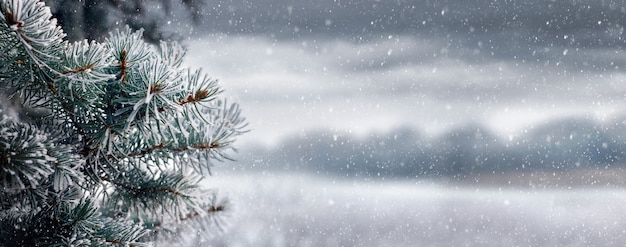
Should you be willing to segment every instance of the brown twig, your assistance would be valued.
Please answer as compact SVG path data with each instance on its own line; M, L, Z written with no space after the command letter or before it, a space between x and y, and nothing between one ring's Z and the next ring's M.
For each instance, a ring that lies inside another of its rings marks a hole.
M194 93L196 94L192 94L190 93L187 97L187 98L179 100L179 103L180 105L184 105L188 103L194 103L199 101L203 99L209 95L209 91L205 89L203 90L199 90Z
M213 205L206 210L207 213L212 214L223 211L225 210L226 206L222 205ZM189 220L196 217L200 216L200 213L196 212L192 213L191 213L186 216L182 217L179 218L180 221L184 221Z
M14 19L14 16L12 12L7 12L6 16L7 21L10 26L13 25L15 25L19 28L23 27L24 24L23 21L18 20Z
M122 82L125 82L127 78L127 65L128 67L127 60L127 51L125 50L123 50L120 55L120 63L119 68L121 72L121 76Z
M83 67L78 68L71 70L69 70L61 72L61 74L70 74L70 73L74 74L86 71L91 69L95 66L93 64L89 64Z
M212 149L220 147L220 143L218 141L214 141L212 142L206 145L206 143L187 146L179 147L167 147L164 143L160 143L151 147L149 147L143 150L128 154L128 157L134 157L143 156L151 153L157 150L165 149L166 150L176 152L180 152L187 151L191 149Z

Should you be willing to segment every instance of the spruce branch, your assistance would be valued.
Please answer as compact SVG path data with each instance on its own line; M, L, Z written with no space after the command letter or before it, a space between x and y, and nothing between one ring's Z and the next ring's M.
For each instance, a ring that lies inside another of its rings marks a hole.
M85 41L70 43L63 40L65 35L42 2L35 0L0 0L0 84L10 97L21 97L26 110L40 112L41 116L23 123L20 119L7 119L0 113L0 183L3 187L0 197L0 246L41 245L64 246L109 246L114 245L139 246L149 239L147 235L151 227L155 234L166 231L164 225L177 228L180 222L192 222L208 230L209 223L219 225L216 215L226 207L199 193L199 183L214 160L230 159L228 152L236 151L232 145L236 137L246 132L246 123L237 104L229 104L221 95L222 90L215 81L199 70L180 68L186 51L178 44L162 42L158 48L144 43L141 30L136 32L127 28L115 31L102 43ZM149 225L143 222L174 222ZM43 230L48 226L53 226L53 230Z
M0 124L0 177L3 187L2 192L5 193L12 191L21 190L28 188L35 188L40 184L42 180L54 172L52 163L57 162L55 158L50 156L46 147L47 137L44 133L29 125L13 123Z
M155 175L135 170L131 170L124 172L125 176L112 179L106 178L102 180L113 184L115 189L110 193L108 201L115 204L113 207L119 211L126 210L130 210L142 214L147 214L152 217L166 213L173 217L185 214L190 209L196 208L197 206L191 195L198 187L200 177L187 175L175 172L167 172Z
M204 150L208 149L208 150L217 148L221 145L216 141L209 143L197 144L189 146L180 146L174 147L170 146L166 146L165 143L161 143L133 153L128 154L127 156L130 157L146 156L155 152L182 152L192 150Z
M57 60L60 58L56 55L65 36L60 27L56 25L56 20L51 18L52 16L49 9L43 3L36 0L14 0L12 1L4 1L0 2L0 16L8 26L9 30L17 37L26 54L28 54L32 62L38 67L44 67L48 69L52 72L58 73L49 65L49 61ZM31 81L35 80L33 73L31 71Z
M228 224L224 221L224 217L228 212L230 208L229 201L223 198L219 198L217 195L217 191L206 191L205 193L209 195L199 208L184 215L181 215L177 218L164 218L153 221L148 221L143 224L149 228L153 228L154 230L150 235L146 235L146 239L151 239L157 234L166 236L180 234L178 233L192 230L205 232L209 235L216 232L224 231Z
M131 223L133 222L123 221L107 220L104 225L95 235L101 238L102 242L94 244L92 246L132 246L136 247L149 246L148 244L142 243L139 240L145 235L149 233L149 231L141 226Z

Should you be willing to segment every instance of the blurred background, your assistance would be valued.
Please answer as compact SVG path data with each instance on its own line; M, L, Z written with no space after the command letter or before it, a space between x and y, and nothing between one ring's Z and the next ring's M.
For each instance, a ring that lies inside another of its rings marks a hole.
M145 36L151 43L161 39L179 41L189 49L185 65L201 69L221 81L226 96L241 104L252 131L239 139L237 161L215 164L214 176L207 179L207 185L219 188L232 202L231 216L225 219L225 232L213 235L191 235L179 244L192 246L621 246L626 238L626 218L621 210L626 200L624 163L626 156L626 63L624 26L626 22L626 1L532 1L324 0L312 1L276 0L244 1L177 0L91 1L55 0L46 2L60 20L71 40L102 39L108 31L125 25L145 29Z

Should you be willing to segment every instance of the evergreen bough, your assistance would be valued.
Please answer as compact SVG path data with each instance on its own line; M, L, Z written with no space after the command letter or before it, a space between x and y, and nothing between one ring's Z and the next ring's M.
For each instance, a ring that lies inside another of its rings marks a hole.
M208 174L212 161L228 159L234 138L243 133L246 125L237 105L226 103L216 82L200 71L180 67L185 51L179 44L162 42L157 48L142 41L142 31L134 32L128 28L114 32L102 43L84 41L72 43L63 40L65 35L42 2L35 0L0 0L0 84L4 96L22 102L20 115L0 113L0 246L142 246L163 236L173 236L186 229L213 231L221 222L219 217L227 205L216 197L215 191L200 189L199 182Z

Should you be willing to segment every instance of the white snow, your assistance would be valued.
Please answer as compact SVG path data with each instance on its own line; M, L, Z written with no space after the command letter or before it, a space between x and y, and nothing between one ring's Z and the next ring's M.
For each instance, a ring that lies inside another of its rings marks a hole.
M413 181L396 182L346 180L293 174L273 175L249 174L210 177L207 183L218 187L223 194L227 194L234 206L228 232L212 240L201 242L196 246L621 246L626 240L626 217L623 213L623 207L626 203L626 191L618 188L549 189L537 190L523 188L473 187L460 187Z

